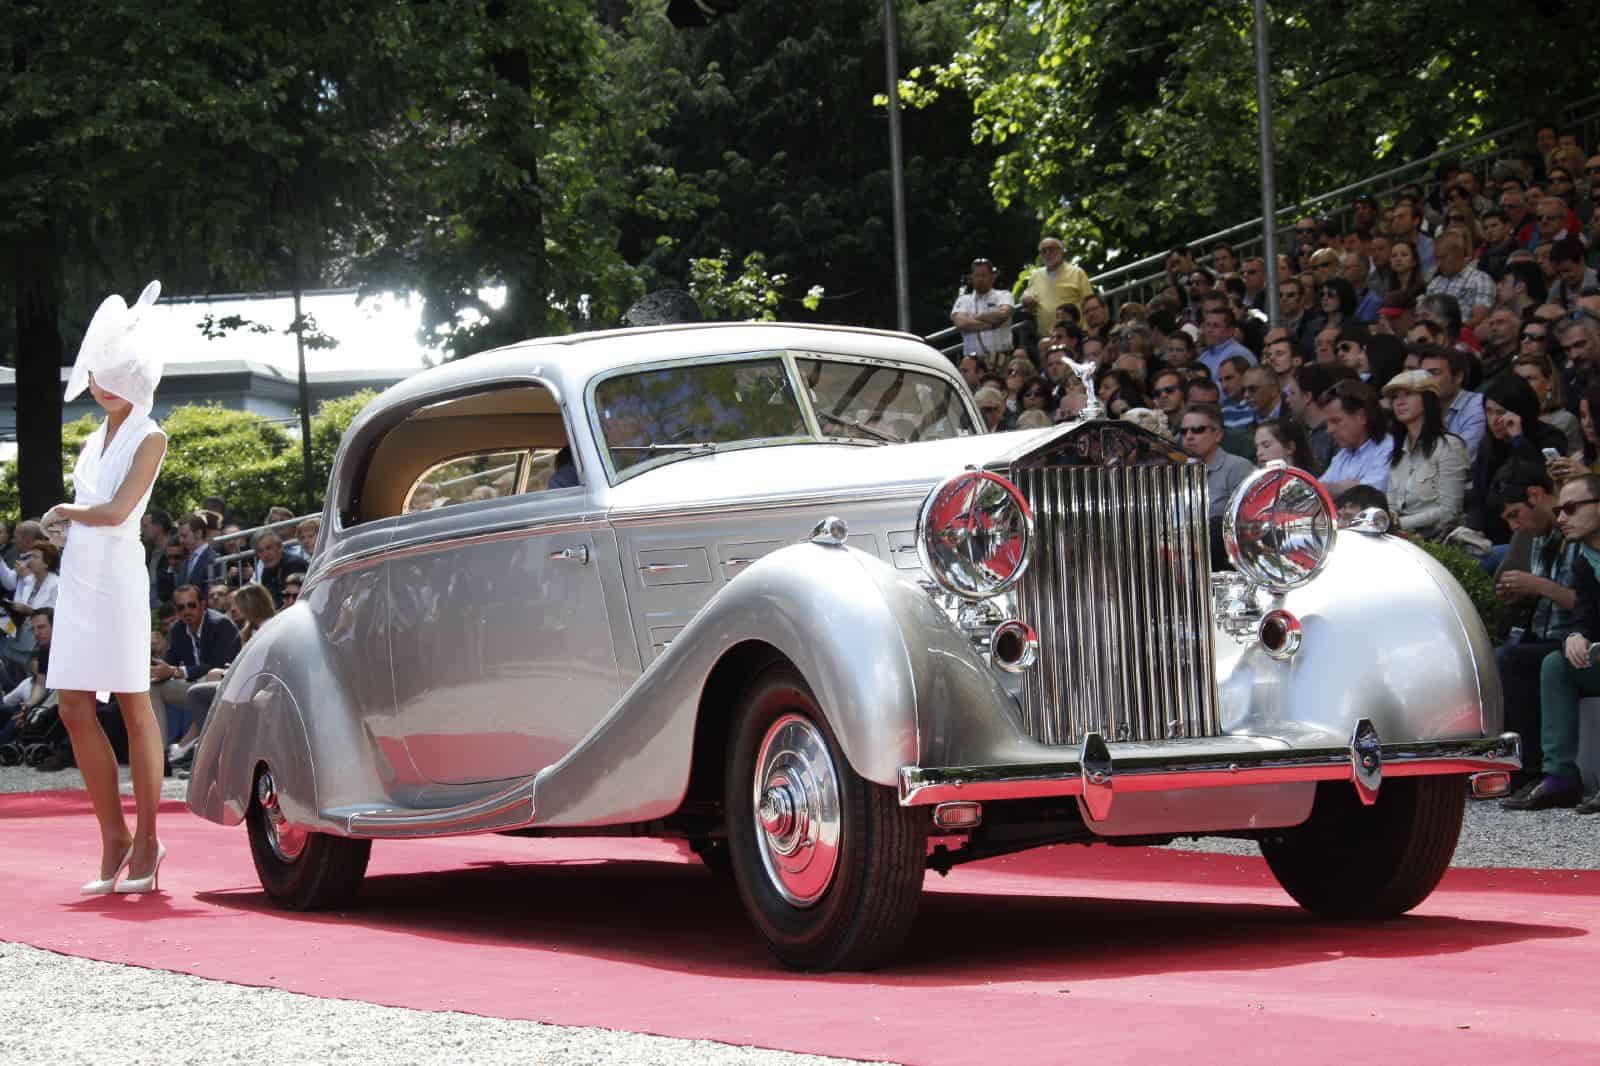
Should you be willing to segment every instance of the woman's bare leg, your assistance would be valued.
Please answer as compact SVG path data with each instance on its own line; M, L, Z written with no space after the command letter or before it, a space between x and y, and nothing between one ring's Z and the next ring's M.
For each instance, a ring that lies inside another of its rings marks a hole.
M133 841L134 851L127 876L138 879L149 875L157 854L156 818L161 797L163 762L163 746L160 731L148 692L115 694L128 735L128 751L137 815Z
M113 875L132 841L122 810L115 756L107 737L96 718L94 694L89 691L59 691L59 714L68 731L75 759L90 796L102 836L102 854L100 864L100 880L108 879Z

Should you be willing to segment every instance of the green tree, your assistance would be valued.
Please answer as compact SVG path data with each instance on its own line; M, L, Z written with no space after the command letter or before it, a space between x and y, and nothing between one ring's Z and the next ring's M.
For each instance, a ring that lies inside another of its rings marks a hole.
M11 252L2 265L15 325L12 335L18 388L19 485L23 509L35 514L60 498L60 372L95 304L107 289L132 293L154 274L172 291L296 282L331 271L356 243L359 222L373 212L374 177L386 156L380 133L389 126L396 74L407 57L389 27L391 6L355 0L242 0L224 5L202 0L168 0L157 13L137 0L16 1L0 24L0 39L9 60L0 76L0 130L8 149L0 155L0 233Z
M771 273L765 267L765 256L759 252L751 252L745 257L739 272L730 278L729 252L724 248L718 256L697 258L690 262L690 293L708 319L773 321L778 317L779 306L788 283L787 275ZM816 310L825 292L821 286L813 286L801 300L806 310Z
M367 389L348 396L325 401L316 409L311 422L311 447L313 478L313 494L316 506L321 509L338 446L347 428L361 410L379 394L375 390Z
M358 259L358 273L367 288L415 288L423 297L424 334L442 341L447 358L530 337L569 330L587 309L613 320L642 288L619 253L615 217L628 205L622 170L633 139L650 130L660 105L626 95L637 73L612 66L612 37L597 20L588 0L447 0L396 10L408 38L407 110L387 135L387 213L371 231L373 246Z
M902 92L908 103L927 105L956 90L974 106L973 138L999 152L990 177L999 203L1022 205L1071 238L1081 258L1108 266L1252 216L1259 211L1252 7L1245 2L1190 7L1157 0L1065 0L1040 6L981 0L970 6L963 45L950 60L909 76ZM1551 63L1541 50L1512 42L1587 40L1583 7L1559 0L1530 5L1512 0L1436 0L1406 6L1368 0L1311 0L1269 5L1276 154L1281 205L1430 153L1440 146L1534 117L1593 91L1593 72L1583 62Z
M299 481L296 452L287 433L261 416L208 404L175 407L161 423L168 436L168 451L151 497L151 505L177 516L194 511L205 496L218 494L228 501L230 510L251 522L260 520L270 506L295 500Z
M764 254L764 269L792 280L774 313L784 319L806 319L805 294L815 285L827 290L814 316L827 321L894 327L893 239L886 110L873 99L886 91L881 6L843 0L798 4L773 0L748 0L704 29L678 30L641 18L619 47L629 69L646 73L649 99L670 101L671 115L655 133L637 140L631 169L650 210L636 210L623 220L622 248L640 266L648 287L688 287L697 259L742 263L751 251ZM997 208L986 183L995 150L971 142L972 105L958 94L948 94L906 117L904 128L913 320L920 329L946 326L957 284L973 256L986 255L1002 265L1005 284L1030 254L1039 233L1027 212ZM963 5L953 0L903 5L901 61L906 68L946 59L960 46L966 25Z
M1154 0L1066 0L1048 5L1015 5L1008 0L980 0L971 6L962 47L952 59L907 77L903 98L922 107L956 89L974 104L973 139L999 151L991 178L998 201L1024 206L1073 239L1081 258L1107 267L1259 213L1252 5L1185 6ZM1530 53L1511 42L1585 39L1580 6L1556 0L1532 6L1510 0L1440 0L1410 6L1367 0L1316 0L1269 6L1279 203L1288 203L1432 152L1445 144L1519 122L1594 90L1594 79L1581 61L1530 68Z

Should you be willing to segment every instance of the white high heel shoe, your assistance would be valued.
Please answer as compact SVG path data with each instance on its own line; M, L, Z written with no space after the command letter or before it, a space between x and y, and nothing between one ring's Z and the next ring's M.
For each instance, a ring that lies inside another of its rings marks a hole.
M85 883L81 886L80 894L86 896L93 896L110 894L114 892L119 878L127 868L130 862L133 850L131 844L110 878L94 880Z
M160 866L167 852L158 839L158 848L155 862L148 876L141 878L125 878L112 890L118 894L134 894L158 891L158 879Z

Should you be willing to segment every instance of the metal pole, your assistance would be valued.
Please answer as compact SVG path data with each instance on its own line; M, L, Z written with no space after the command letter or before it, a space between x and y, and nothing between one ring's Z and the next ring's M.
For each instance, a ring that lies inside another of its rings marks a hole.
M895 0L884 0L884 23L886 72L889 124L889 139L892 191L895 265L898 329L908 332L910 328L910 294L900 113L898 98L898 34Z
M1270 325L1277 326L1280 320L1278 263L1276 232L1276 192L1269 68L1270 62L1266 0L1254 0L1254 34L1256 58L1256 82L1259 128L1263 238L1268 316Z
M298 383L303 464L304 491L303 495L305 512L314 511L313 496L311 444L310 402L304 344L304 323L301 307L301 293L297 260L292 272L293 288L294 324L298 363Z

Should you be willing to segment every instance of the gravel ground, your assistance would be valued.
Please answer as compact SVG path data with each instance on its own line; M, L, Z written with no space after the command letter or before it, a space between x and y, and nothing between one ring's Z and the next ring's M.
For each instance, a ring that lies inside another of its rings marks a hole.
M234 985L178 974L85 960L0 941L0 988L6 989L8 1029L28 1037L8 1042L3 1057L7 1065L98 1066L112 1047L117 1062L162 1064L279 1061L302 1063L377 1061L388 1063L652 1063L719 1066L785 1066L846 1061L712 1043L490 1018L451 1012L419 1012ZM1470 802L1454 866L1600 869L1600 816L1578 816L1569 811L1504 812L1495 801ZM51 773L0 767L0 793L82 787L76 769ZM1173 844L1179 849L1246 855L1259 854L1252 841L1210 838ZM164 798L182 799L187 782L170 778L163 785ZM172 1033L205 1034L198 1042L173 1043ZM76 1030L60 1026L62 1016L77 1020ZM125 767L121 773L123 792L132 792Z
M8 1066L100 1066L104 1063L285 1063L484 1064L507 1063L678 1064L704 1066L808 1066L848 1061L712 1043L497 1019L452 1012L420 1012L241 986L178 974L90 961L0 942L0 988L5 988L8 1038L3 1057ZM61 1025L62 1018L74 1019L75 1029Z

